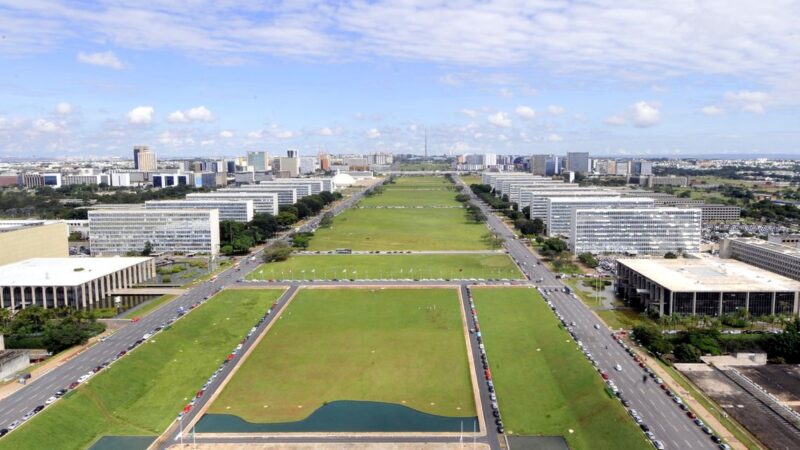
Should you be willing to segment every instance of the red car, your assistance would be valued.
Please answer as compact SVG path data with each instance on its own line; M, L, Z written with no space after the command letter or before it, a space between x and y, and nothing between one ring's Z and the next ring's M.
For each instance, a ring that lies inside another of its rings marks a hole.
M196 397L197 398L199 398L203 396L204 394L204 390L201 390L197 392Z
M667 388L668 387L664 384L661 384L660 387L662 390L666 390Z
M609 379L609 375L605 372L601 372L601 375L604 380L608 380Z
M692 412L691 411L687 411L686 413L687 417L688 417L693 420L696 419L696 415Z
M74 382L73 382L67 387L70 389L76 389L79 385L80 384L76 381Z
M486 369L485 372L485 376L486 380L491 380L491 373L489 369Z

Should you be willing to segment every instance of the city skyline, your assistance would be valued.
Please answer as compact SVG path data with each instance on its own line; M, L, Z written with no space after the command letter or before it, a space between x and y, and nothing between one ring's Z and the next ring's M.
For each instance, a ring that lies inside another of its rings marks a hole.
M724 154L796 154L800 135L793 125L799 121L800 79L792 66L800 54L792 27L800 10L775 3L738 2L735 9L713 4L636 5L612 2L518 4L504 1L429 5L346 2L261 5L198 2L196 9L167 3L142 7L122 0L106 2L89 9L68 2L9 2L0 7L0 60L7 69L0 76L0 157L126 156L133 145L144 144L165 157L241 154L251 149L281 153L297 147L302 154L364 152L422 153L426 128L429 154L464 153L531 154L582 151L611 156L680 156Z

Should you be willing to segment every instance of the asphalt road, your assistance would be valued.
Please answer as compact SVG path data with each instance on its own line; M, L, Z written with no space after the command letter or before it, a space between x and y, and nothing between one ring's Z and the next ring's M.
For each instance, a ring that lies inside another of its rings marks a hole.
M207 298L226 287L235 284L237 280L256 268L261 263L261 249L244 258L237 264L218 274L215 280L201 283L189 289L185 293L149 314L136 323L132 323L120 329L103 342L99 342L63 364L41 376L30 380L26 386L0 401L0 428L7 428L9 424L21 418L38 405L44 405L46 400L60 389L65 388L80 377L104 362L110 361L120 352L128 349L130 344L176 316L177 308L182 307L188 311L190 306ZM364 195L362 191L338 203L332 208L322 212L330 211L337 215L357 202ZM321 214L299 227L299 231L308 231L317 228ZM289 233L273 240L290 241Z
M627 400L631 401L631 407L639 412L645 423L649 425L656 438L664 443L667 449L709 449L718 447L685 414L659 387L653 380L643 381L642 376L644 372L611 336L610 331L582 302L563 292L566 285L543 265L537 265L537 260L529 249L515 237L514 233L503 224L487 205L474 195L466 185L465 192L471 196L474 203L480 206L487 218L487 224L495 232L505 238L505 246L512 258L516 260L529 280L543 280L535 284L542 288L557 288L559 292L547 295L568 323L574 321L577 338L581 340L596 360L599 368L607 372ZM623 370L618 371L614 368L618 363ZM600 329L594 329L597 324Z

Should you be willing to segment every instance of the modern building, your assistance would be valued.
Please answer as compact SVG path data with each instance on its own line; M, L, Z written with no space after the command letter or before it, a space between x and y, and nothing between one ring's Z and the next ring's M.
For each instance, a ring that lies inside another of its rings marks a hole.
M303 192L303 196L310 195L310 186L305 186L305 189L301 188L280 187L258 184L253 185L245 185L217 190L216 192L250 192L252 193L267 192L277 193L278 205L292 205L298 201L301 197L298 195L298 191Z
M300 166L299 171L301 175L306 175L315 173L319 168L319 160L315 157L301 157L300 160Z
M247 165L252 167L252 171L261 171L263 172L271 170L270 163L270 157L268 153L264 151L248 151L247 154Z
M367 155L367 162L371 165L389 165L393 164L393 153L378 152L371 154Z
M278 179L262 181L258 185L264 185L294 188L305 186L310 186L311 190L311 194L318 194L323 191L327 191L332 192L332 182L324 183L321 179L303 178L296 179Z
M544 220L547 230L547 235L552 237L556 236L560 236L568 238L572 228L573 209L579 208L584 209L626 208L649 208L653 207L653 200L648 198L601 197L547 197L547 212Z
M697 206L703 211L703 222L716 222L739 221L741 217L741 208L737 206L720 204L702 204Z
M280 173L284 177L297 177L300 173L300 163L301 161L296 151L290 150L288 151L289 156L277 158L278 166L273 168L273 172Z
M795 280L800 280L800 248L767 241L756 238L726 238L721 242L719 256L726 259L732 258Z
M254 209L254 213L264 213L274 215L278 215L279 206L277 194L273 192L248 192L226 191L217 191L219 192L201 193L192 193L186 195L186 200L198 201L219 200L248 200L252 201Z
M32 258L52 258L67 257L69 253L68 239L69 235L68 225L63 222L50 221L2 220L0 224L0 266Z
M617 264L617 276L616 285L617 293L622 297L660 315L683 314L718 316L744 311L754 316L798 313L798 297L800 293L800 282L735 260L710 257L706 258L656 259L618 259Z
M200 187L213 188L227 185L227 176L225 172L204 172L200 173L194 173L194 186L200 188Z
M72 258L33 258L0 267L0 305L14 312L32 306L47 308L67 307L85 309L97 308L117 290L125 289L146 281L156 276L154 259L146 257Z
M658 186L665 186L684 187L688 186L688 177L682 176L661 176L651 175L646 178L645 185L650 188Z
M768 235L768 241L772 243L780 244L792 247L800 248L800 234L785 234L781 235Z
M544 154L538 154L530 156L531 166L531 172L535 175L549 177L560 173L560 168L561 162L559 156Z
M566 171L574 172L579 173L588 173L590 170L589 152L567 152L565 160L565 167Z
M613 208L611 209L573 209L572 226L569 242L570 250L577 255L583 253L625 255L655 255L662 256L669 252L677 254L690 253L698 253L700 249L702 224L702 213L700 209L656 208Z
M107 174L99 174L95 175L62 175L62 183L64 186L77 185L99 185L103 183L110 186L110 176Z
M534 219L538 218L544 221L547 215L547 198L564 197L616 197L620 195L618 191L612 189L600 188L582 188L574 184L564 184L564 186L548 188L538 191L531 195L531 199L529 203L520 203L520 209L525 206L530 206L530 211L529 218Z
M184 174L151 174L151 181L154 188L161 188L179 186L189 186L194 185L194 174L188 173Z
M150 150L148 146L134 146L133 151L134 169L138 171L147 172L155 172L157 169L157 163L156 154Z
M89 240L91 253L96 256L123 255L133 252L141 252L149 241L153 252L184 254L191 253L204 254L213 257L218 256L220 243L219 228L219 211L215 209L110 209L106 210L90 210L88 214L90 233Z
M217 209L219 212L219 221L233 221L245 223L249 222L253 219L254 211L254 205L252 200L235 200L205 199L196 200L189 199L185 200L154 200L145 202L145 209Z
M489 185L493 189L497 189L497 184L500 180L505 179L517 177L530 178L532 177L531 173L525 172L483 172L481 175L481 184Z
M631 175L642 176L647 176L652 175L652 162L644 160L636 160L630 162L630 168L629 172Z

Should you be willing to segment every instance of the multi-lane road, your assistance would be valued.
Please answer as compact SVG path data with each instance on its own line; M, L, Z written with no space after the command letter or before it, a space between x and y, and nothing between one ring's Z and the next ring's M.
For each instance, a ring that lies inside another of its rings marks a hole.
M553 288L554 292L548 296L566 321L577 323L574 327L577 338L581 340L596 360L599 368L607 372L625 397L637 411L659 440L669 449L709 449L717 447L703 431L693 423L670 397L652 380L644 381L642 368L629 356L611 336L610 331L600 319L584 304L563 291L566 285L544 266L538 262L528 247L518 240L513 232L466 186L459 180L460 185L465 186L464 192L469 194L476 205L480 206L487 218L487 223L490 229L505 239L505 246L511 257L515 259L530 280L542 280L536 284L543 288ZM617 364L621 367L622 371L614 370Z
M177 309L181 307L187 310L193 305L213 295L222 289L235 283L258 266L261 262L260 254L262 250L258 250L210 280L198 284L167 304L157 309L137 322L124 326L105 340L96 344L42 376L30 380L27 385L0 401L0 428L5 428L11 423L20 419L27 413L39 405L44 405L47 399L60 389L66 388L80 377L104 363L110 361L135 341L176 316ZM337 215L360 200L365 191L361 191L335 204L321 213L330 212ZM319 224L321 214L303 223L296 231L307 231L315 229ZM290 240L289 232L276 238L272 242L279 240Z

